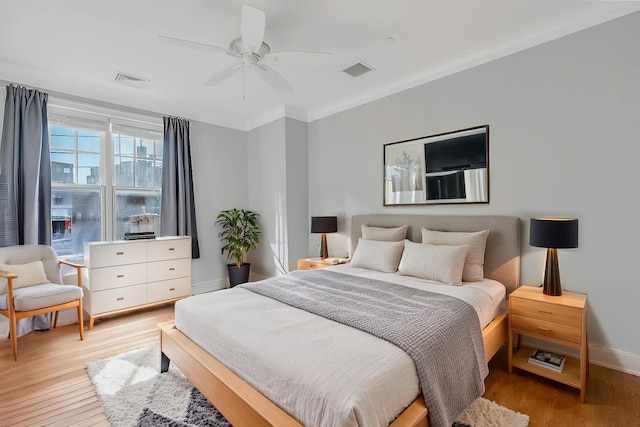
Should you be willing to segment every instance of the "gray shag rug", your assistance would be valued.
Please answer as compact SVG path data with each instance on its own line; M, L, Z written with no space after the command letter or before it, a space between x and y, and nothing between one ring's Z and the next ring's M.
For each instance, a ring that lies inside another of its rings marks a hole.
M158 344L93 362L87 363L87 372L102 403L106 415L113 427L127 427L131 426L150 427L231 427L227 421L172 363L168 372L163 374L159 373L160 354ZM486 399L478 398L460 416L453 427L528 427L529 417L510 410Z

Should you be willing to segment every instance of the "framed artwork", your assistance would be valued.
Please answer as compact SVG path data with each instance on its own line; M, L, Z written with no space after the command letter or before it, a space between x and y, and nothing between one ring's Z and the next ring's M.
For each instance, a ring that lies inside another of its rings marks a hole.
M384 144L384 158L383 202L384 206L395 206L439 204L489 203L489 125L484 125L466 129Z

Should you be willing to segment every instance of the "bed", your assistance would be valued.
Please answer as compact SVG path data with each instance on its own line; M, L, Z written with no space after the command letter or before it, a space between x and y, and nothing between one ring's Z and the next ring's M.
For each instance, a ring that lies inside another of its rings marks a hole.
M263 328L269 327L279 316L282 323L295 322L280 329L300 342L325 340L328 348L332 340L343 339L351 343L346 350L352 356L350 360L366 360L363 364L375 368L376 363L389 368L389 372L382 372L373 382L389 384L388 388L393 391L382 396L383 400L393 397L404 410L390 409L394 414L389 419L392 426L429 426L428 412L424 400L421 396L415 371L407 367L407 360L396 354L401 351L389 343L372 351L367 347L370 341L380 340L361 331L351 332L344 339L337 328L350 328L333 324L331 320L321 319L319 324L306 322L317 322L315 315L292 308L281 308L279 301L264 302L265 297L252 294L246 290L234 290L213 293L215 300L195 299L196 304L183 311L181 303L176 306L176 322L160 325L160 334L163 371L167 370L169 361L173 361L202 393L221 411L234 426L272 425L276 426L301 425L297 419L304 419L306 424L315 424L313 418L290 409L296 416L290 415L280 407L290 408L292 404L278 389L269 388L274 383L283 382L282 391L298 380L278 380L283 370L288 374L306 366L303 361L318 367L315 372L317 384L322 382L322 371L340 377L352 374L348 361L335 364L332 353L305 354L298 348L281 343L274 346L284 348L285 353L271 354L270 343L263 343ZM360 236L361 225L391 227L408 224L407 239L417 242L421 241L421 229L470 232L489 229L484 260L484 276L502 284L508 293L517 287L519 272L519 218L503 216L432 216L410 215L359 215L352 218L351 237L354 250ZM242 322L231 315L205 320L204 324L215 321L218 337L208 337L206 327L191 327L190 313L198 311L197 305L203 313L221 311L225 307L235 313L249 306L249 323L255 325L245 333L249 347L236 347L235 338L229 336L235 325L217 326L228 321ZM497 309L483 321L482 339L484 343L485 360L489 360L507 340L506 311ZM329 268L341 274L351 274L377 279L377 273L348 266L338 266ZM352 417L343 425L369 425L364 409L356 408ZM353 379L366 395L369 378L353 373ZM304 406L306 394L304 387L302 392L293 393ZM242 353L240 361L233 362L230 353ZM394 378L406 387L394 386L391 382ZM367 361L367 354L376 354L375 360ZM260 379L268 383L253 386ZM412 279L400 276L400 282ZM260 322L261 315L270 321ZM313 408L307 412L323 412ZM276 342L280 337L266 339ZM339 386L336 397L344 387ZM353 391L345 391L348 397ZM273 402L264 395L272 396ZM308 390L310 396L315 390Z

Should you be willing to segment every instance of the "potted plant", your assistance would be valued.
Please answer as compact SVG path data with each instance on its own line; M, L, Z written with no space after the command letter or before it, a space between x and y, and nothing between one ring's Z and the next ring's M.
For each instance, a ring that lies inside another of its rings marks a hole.
M234 261L234 264L228 264L229 279L231 287L239 284L248 282L249 276L250 264L244 262L246 253L251 249L255 249L259 245L261 232L257 220L258 214L248 210L242 209L231 209L222 211L217 216L216 223L222 230L217 234L223 243L221 250L222 255L226 254L229 260Z

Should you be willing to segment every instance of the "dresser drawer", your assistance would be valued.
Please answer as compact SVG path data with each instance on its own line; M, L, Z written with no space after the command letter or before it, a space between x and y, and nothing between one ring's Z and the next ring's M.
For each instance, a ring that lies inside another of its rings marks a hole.
M129 308L136 306L145 304L147 301L147 284L131 286L126 287L95 292L91 292L91 305L87 309L91 315Z
M148 244L147 251L148 261L159 261L180 258L191 258L191 240L187 238L182 239L177 239L157 240L149 241Z
M582 323L582 310L578 308L574 307L516 298L510 298L510 313L548 321L565 325L572 326L579 328Z
M123 265L111 267L95 268L90 270L90 278L87 287L92 291L98 291L140 284L147 282L147 271L146 264L134 264L132 265Z
M511 322L511 326L515 333L528 333L570 342L578 344L582 343L582 332L580 327L574 327L538 319L510 313Z
M153 282L182 277L190 276L191 264L191 258L183 258L181 259L177 259L165 261L151 262L147 264L148 268L148 272L147 276L149 282Z
M180 278L158 282L149 283L148 288L148 298L149 302L154 302L178 298L192 295L191 294L191 281L189 277Z
M129 242L131 243L109 244L101 244L91 245L89 253L90 255L89 266L93 268L140 263L147 262L147 250L145 242Z

